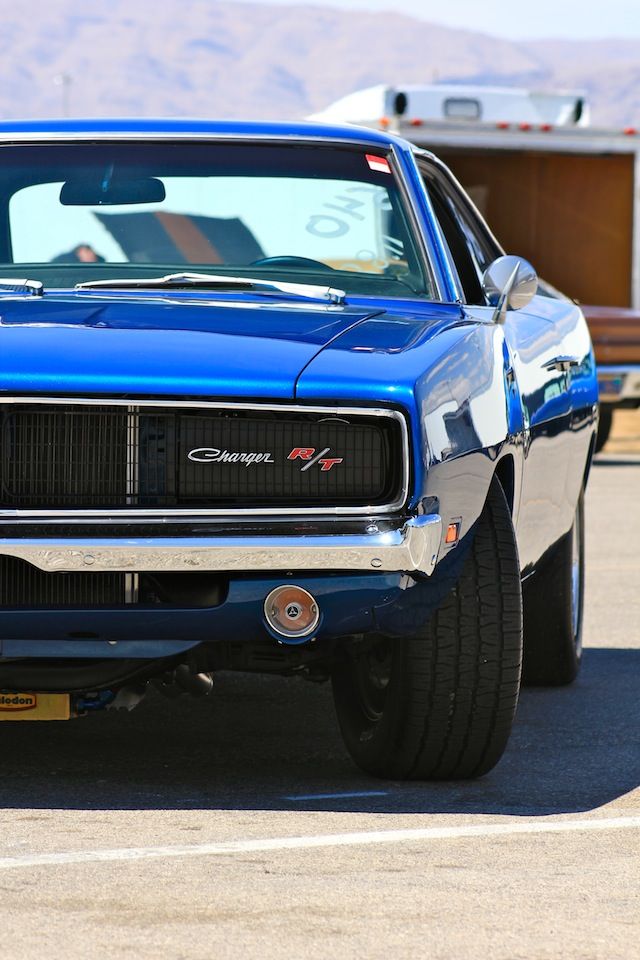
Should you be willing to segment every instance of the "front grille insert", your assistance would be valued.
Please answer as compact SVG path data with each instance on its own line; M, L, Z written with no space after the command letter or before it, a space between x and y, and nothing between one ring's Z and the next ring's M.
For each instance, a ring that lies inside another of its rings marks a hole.
M136 574L97 572L45 572L18 558L0 555L0 609L75 609L110 608L135 605L152 607L163 606L182 608L209 608L217 606L224 601L227 589L227 577L208 572L161 572Z
M18 558L0 556L0 608L23 608L28 609L66 607L106 607L123 605L127 600L127 575L123 573L47 573Z
M93 509L113 510L166 508L205 509L374 506L396 503L403 492L403 436L398 418L363 414L339 416L328 413L273 410L91 405L18 404L0 404L0 510Z

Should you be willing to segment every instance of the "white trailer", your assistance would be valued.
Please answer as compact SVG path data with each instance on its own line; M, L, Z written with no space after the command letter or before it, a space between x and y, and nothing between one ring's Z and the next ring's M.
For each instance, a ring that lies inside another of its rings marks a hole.
M603 405L601 443L609 430L613 406L640 406L640 128L600 129L588 125L589 109L585 96L578 91L543 95L524 90L434 84L422 87L375 87L343 98L312 119L390 129L442 158L465 187L507 251L527 257L546 280L582 304L589 323L596 350Z

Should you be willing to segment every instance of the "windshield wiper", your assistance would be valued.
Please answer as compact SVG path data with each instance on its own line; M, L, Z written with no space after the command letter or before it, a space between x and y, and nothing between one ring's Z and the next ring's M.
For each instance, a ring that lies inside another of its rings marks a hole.
M42 296L44 288L42 282L37 280L28 279L0 278L0 294L6 292L19 293L31 296Z
M210 289L236 289L256 291L263 293L282 293L292 297L339 304L344 302L346 291L317 285L292 283L251 278L242 278L194 273L177 273L155 278L109 279L83 282L75 285L75 290L145 288L150 289L163 288L187 289L191 288Z

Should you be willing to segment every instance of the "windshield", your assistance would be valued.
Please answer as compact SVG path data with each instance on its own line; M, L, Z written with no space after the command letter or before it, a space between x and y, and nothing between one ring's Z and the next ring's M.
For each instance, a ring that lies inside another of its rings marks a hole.
M395 176L383 150L316 143L312 145L245 142L172 142L38 144L0 147L0 196L7 229L0 231L0 277L19 274L42 281L46 287L70 287L89 280L138 279L185 271L330 284L351 293L433 297L433 287L409 224Z

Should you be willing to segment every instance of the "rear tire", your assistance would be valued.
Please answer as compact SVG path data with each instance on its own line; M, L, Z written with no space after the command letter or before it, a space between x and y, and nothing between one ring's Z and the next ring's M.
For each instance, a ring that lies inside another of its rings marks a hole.
M337 714L344 741L354 761L369 774L396 779L449 779L477 777L487 772L498 762L508 741L519 693L522 646L522 601L518 556L510 513L501 485L494 479L459 580L420 634L407 638L368 637L350 644L332 677Z
M595 449L596 453L600 452L604 447L608 440L612 429L613 411L608 404L601 404L599 410L599 415Z
M584 585L584 498L581 492L571 530L556 546L541 568L523 584L524 622L524 643L523 684L556 686L569 684L576 678L581 664Z

